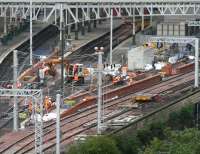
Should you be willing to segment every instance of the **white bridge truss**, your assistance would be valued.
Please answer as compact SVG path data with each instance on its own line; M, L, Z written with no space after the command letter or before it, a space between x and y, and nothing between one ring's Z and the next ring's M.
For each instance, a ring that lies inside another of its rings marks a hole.
M0 97L13 97L11 96L18 97L31 97L32 99L33 107L33 111L35 126L35 153L42 153L42 147L43 139L42 141L43 131L43 123L41 119L38 118L41 118L36 115L40 115L42 119L43 113L43 97L42 90L30 89L0 89Z
M141 2L126 0L121 0L120 2L116 1L111 2L103 1L99 1L94 2L90 1L79 1L75 0L73 4L71 0L56 1L48 0L50 1L40 0L42 1L33 0L32 10L33 12L33 20L39 20L45 22L49 22L50 19L54 19L56 24L56 20L60 15L59 11L62 10L66 13L63 14L66 20L68 14L68 24L78 23L82 21L93 20L104 18L111 18L112 8L114 12L114 16L118 17L135 16L175 16L173 15L182 16L189 16L193 15L198 16L200 15L200 2L196 1L196 2L185 1L181 0L176 2L157 2L159 1L154 2L150 0L149 2ZM0 0L0 17L9 16L12 18L20 17L24 19L29 19L30 13L30 5L28 0L28 4L25 0L18 1L14 0Z

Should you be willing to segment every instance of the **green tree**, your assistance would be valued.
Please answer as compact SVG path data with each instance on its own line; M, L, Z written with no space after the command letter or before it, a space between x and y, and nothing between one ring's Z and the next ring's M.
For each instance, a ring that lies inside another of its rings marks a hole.
M74 146L71 147L68 153L71 154L120 154L120 151L118 149L114 140L110 138L103 136L99 136L97 137L91 137L87 139L84 143L78 144Z
M132 134L128 134L124 135L120 134L121 135L114 136L113 138L116 142L116 144L118 148L122 154L138 154L139 149L141 145L141 144L138 139L139 138L137 138L133 135Z
M151 142L149 146L147 146L143 153L144 154L155 154L160 153L179 154L199 154L200 140L199 142L200 133L198 130L194 129L186 129L183 131L172 131L170 135L167 139L163 140L160 140L156 138L154 138Z
M194 120L193 107L191 106L185 106L187 107L183 107L180 111L176 112L174 112L170 113L168 122L167 122L169 127L170 127L175 130L183 130L185 128L190 128L194 127Z

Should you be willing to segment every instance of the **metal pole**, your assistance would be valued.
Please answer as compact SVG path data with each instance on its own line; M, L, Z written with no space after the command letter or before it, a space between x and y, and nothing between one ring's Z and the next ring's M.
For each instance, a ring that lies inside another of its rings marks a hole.
M133 7L133 33L132 31L133 35L133 44L135 44L135 9Z
M151 14L150 19L150 26L154 25L153 24L153 16Z
M32 47L33 43L32 38L32 0L30 0L30 63L31 67L33 63L32 60L32 54L33 50Z
M56 154L60 154L60 131L61 133L60 124L60 104L61 96L62 95L58 94L56 96L56 114L57 112L56 121Z
M78 40L78 22L76 22L75 25L75 40ZM78 18L78 5L76 5L76 11L75 9L76 13L76 18Z
M97 134L101 134L101 113L102 97L102 71L103 67L102 60L102 56L103 52L100 51L96 54L98 54L98 102L97 106L98 104L97 109L98 107L97 112L98 110L97 117Z
M7 34L7 22L6 11L5 13L4 16L5 14L4 19L4 34Z
M17 71L18 73L17 69L18 65L17 50L14 50L13 53L13 78L14 82L13 87L16 91L17 88ZM13 129L14 131L18 131L18 109L17 98L18 97L14 96L14 101L13 116Z
M55 10L55 17L54 15L55 19L54 17L55 23L56 26L57 24L57 10Z
M196 113L197 111L196 120L196 126L198 130L198 123L199 119L198 121L199 117L198 113L199 115L198 110L199 106L198 108L199 104L197 102L196 108L197 106Z
M67 26L68 30L68 39L72 38L71 37L71 25L70 24ZM70 13L68 11L67 13L67 9L66 11L68 19L68 23L70 23L71 19Z
M64 96L64 44L65 46L64 41L64 29L63 14L63 7L61 3L60 14L60 34L61 48L61 63L62 61L61 66L61 94L63 98Z
M110 18L110 65L112 65L112 47L113 43L112 45L113 41L112 43L113 37L113 9L111 9Z
M197 37L195 40L195 80L194 87L198 88L199 86L199 40Z
M142 8L142 18L141 29L143 32L144 28L144 8Z

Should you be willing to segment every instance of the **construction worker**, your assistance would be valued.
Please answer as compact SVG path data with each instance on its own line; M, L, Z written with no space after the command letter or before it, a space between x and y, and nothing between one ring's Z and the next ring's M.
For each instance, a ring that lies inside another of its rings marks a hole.
M31 115L32 112L32 102L29 102L28 105L28 110Z
M78 75L77 72L74 76L74 80L76 81L80 80L78 79Z
M47 96L46 96L44 100L44 107L47 113L48 113L49 105L49 100Z

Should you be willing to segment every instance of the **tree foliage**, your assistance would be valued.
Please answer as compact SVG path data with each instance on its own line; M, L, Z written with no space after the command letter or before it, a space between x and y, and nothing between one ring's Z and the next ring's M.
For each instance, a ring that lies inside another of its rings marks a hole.
M178 154L198 154L200 153L199 149L200 147L200 143L199 139L200 135L200 131L199 131L195 129L186 129L183 131L171 131L170 135L167 139L163 140L157 139L159 138L154 138L151 142L149 146L145 149L144 154L155 154L159 153Z
M85 143L78 144L71 147L68 153L71 154L120 154L119 150L118 149L114 140L110 138L103 136L100 136L96 137L91 137L87 139Z

